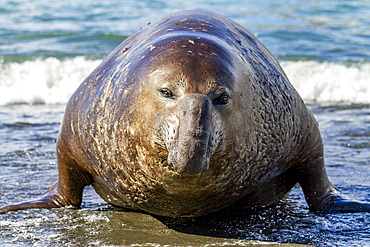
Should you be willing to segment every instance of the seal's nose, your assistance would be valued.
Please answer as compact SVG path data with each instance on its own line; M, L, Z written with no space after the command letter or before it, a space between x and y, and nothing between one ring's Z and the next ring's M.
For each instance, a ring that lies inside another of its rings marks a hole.
M210 100L206 95L198 94L191 94L184 99L179 109L179 120L180 118L179 134L177 144L170 150L168 158L168 163L173 166L174 170L178 173L185 175L196 175L207 171L209 167L210 153L210 141L212 113L212 104Z

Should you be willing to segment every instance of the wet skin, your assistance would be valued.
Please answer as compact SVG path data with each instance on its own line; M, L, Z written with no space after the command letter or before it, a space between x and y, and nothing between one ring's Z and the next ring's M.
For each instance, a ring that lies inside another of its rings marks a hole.
M130 37L117 47L92 73L80 86L69 101L57 140L57 150L59 177L58 182L40 198L33 201L1 207L0 213L30 208L80 207L84 186L91 185L104 200L115 205L165 216L184 217L205 215L239 202L251 207L270 205L285 197L297 182L301 185L310 209L314 211L331 212L370 212L370 203L352 201L342 196L328 180L323 159L323 146L317 122L289 81L277 62L262 44L242 27L228 19L213 13L198 11L184 11L172 14L144 28Z

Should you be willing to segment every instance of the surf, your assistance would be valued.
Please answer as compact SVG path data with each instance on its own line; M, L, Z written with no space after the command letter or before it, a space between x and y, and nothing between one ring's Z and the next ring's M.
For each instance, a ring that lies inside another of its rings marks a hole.
M84 56L77 56L75 57L62 59L53 57L32 59L20 62L12 62L0 61L0 105L31 104L66 104L73 93L82 82L100 63L101 59L91 59ZM368 80L370 77L370 62L360 62L349 64L337 62L301 61L281 61L280 63L287 75L290 81L304 100L309 103L357 103L370 104L370 84Z

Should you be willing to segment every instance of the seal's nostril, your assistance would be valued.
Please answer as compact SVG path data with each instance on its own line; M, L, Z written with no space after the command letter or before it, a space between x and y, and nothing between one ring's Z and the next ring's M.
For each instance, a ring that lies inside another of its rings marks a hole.
M175 167L174 167L172 159L167 159L167 168L170 170L175 171Z

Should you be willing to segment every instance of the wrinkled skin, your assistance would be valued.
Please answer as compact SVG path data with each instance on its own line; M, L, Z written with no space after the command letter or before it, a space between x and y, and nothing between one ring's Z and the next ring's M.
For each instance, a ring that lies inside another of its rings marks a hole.
M0 212L31 208L80 207L84 187L91 184L103 199L114 205L167 216L199 216L219 210L237 202L251 207L273 204L285 196L296 183L300 183L311 210L329 212L370 211L370 204L352 201L341 196L327 178L323 158L323 147L317 123L311 113L306 107L277 62L258 40L236 23L216 14L200 11L183 11L168 16L144 28L120 44L80 86L68 103L57 141L59 180L50 190L37 200L3 207Z

